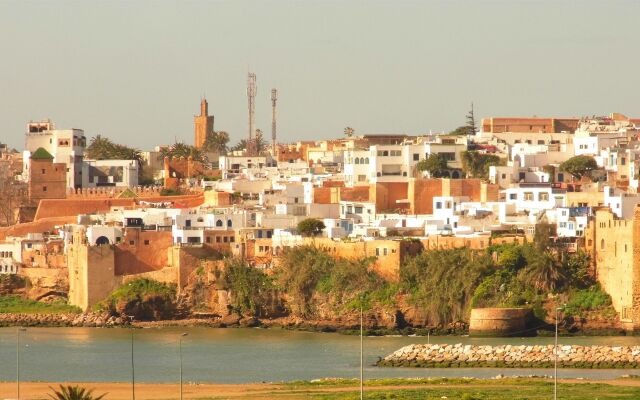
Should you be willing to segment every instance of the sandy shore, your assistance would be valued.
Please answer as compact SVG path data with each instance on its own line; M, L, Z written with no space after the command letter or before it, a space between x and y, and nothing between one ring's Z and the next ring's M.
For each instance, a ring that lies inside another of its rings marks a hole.
M254 384L184 384L183 389L184 399L201 399L205 398L222 399L277 399L281 398L292 399L306 399L312 394L347 392L357 391L358 384L335 387L313 387L297 388L280 384L264 383ZM179 400L179 384L135 384L135 396L137 400ZM92 383L78 383L79 387L94 388L94 395L109 393L104 400L130 400L132 396L132 388L130 383L121 383L96 382ZM20 385L20 400L49 400L47 394L51 392L50 387L58 388L60 383L24 382ZM559 382L576 384L603 383L614 386L636 387L640 388L640 380L634 379L592 380L560 379ZM16 382L0 382L0 400L16 399ZM406 385L382 386L366 387L365 390L429 389L427 385L406 383ZM439 388L448 387L470 387L485 388L489 386L485 383L460 385L456 384L437 384ZM508 384L504 387L513 386Z

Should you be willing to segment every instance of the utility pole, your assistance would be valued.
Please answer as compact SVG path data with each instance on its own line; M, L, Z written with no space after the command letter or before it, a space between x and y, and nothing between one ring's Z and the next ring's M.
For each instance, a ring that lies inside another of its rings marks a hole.
M276 159L276 148L277 144L276 137L276 120L277 116L276 112L277 93L277 89L273 88L271 91L272 111L272 144L273 148L272 150L274 159L275 157Z
M188 333L182 333L179 338L179 363L180 383L180 400L183 400L183 371L182 352L182 338L188 336Z
M364 396L363 381L363 308L361 304L360 311L360 399L363 400Z
M135 400L135 375L134 354L134 332L132 328L131 331L131 373L132 395L132 400Z
M247 88L248 103L249 119L249 133L247 145L247 151L248 155L253 156L255 152L255 145L254 141L255 137L255 97L257 92L256 79L256 74L252 73L248 73Z

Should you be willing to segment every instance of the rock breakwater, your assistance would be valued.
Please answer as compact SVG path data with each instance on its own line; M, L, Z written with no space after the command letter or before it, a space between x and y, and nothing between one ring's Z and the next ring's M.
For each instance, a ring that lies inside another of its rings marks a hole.
M553 368L555 355L553 345L502 345L498 346L453 344L413 344L404 347L378 361L377 366L400 367L426 367L433 368L480 367L544 368ZM640 368L640 346L591 346L559 345L557 349L558 367L569 368Z
M92 313L72 314L38 314L0 313L0 327L18 326L29 327L35 327L39 326L46 327L105 327L122 325L127 324L127 321L121 317L114 316L106 312L90 312Z

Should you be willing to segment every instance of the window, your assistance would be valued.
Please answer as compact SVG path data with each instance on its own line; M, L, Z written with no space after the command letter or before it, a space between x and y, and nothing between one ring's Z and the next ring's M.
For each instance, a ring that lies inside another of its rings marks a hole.
M355 158L355 163L356 165L360 164L359 159L357 158Z
M363 212L363 207L361 206L356 206L355 209L355 213L358 214L362 214Z
M211 237L206 237L206 243L211 243Z
M233 224L231 219L228 219L227 222L227 227L232 227Z
M517 195L516 193L513 193L509 194L509 199L511 200L515 200L517 199Z
M566 222L560 222L559 225L560 228L566 228L566 224L567 226Z
M533 192L524 192L524 200L527 201L533 201L534 199Z
M45 174L45 169L43 169L41 170L42 174Z
M537 143L539 145L543 145L545 144L544 140L538 140Z
M233 236L231 236L229 242L230 240L230 244L231 243L235 242L235 237Z
M367 178L366 175L358 175L358 182L362 182L366 181Z
M413 156L413 161L419 161L420 157L418 153L414 153Z
M504 173L501 174L501 179L506 179L506 174Z
M220 243L221 241L221 240L220 236L217 236L216 239L216 243Z
M149 245L150 241L149 243L149 240L144 240L144 245Z
M217 226L215 227L222 227L223 225L223 224L222 220L217 220L215 225Z
M456 161L455 152L441 152L443 153L439 153L439 154L444 160L449 161Z
M626 159L627 158L623 157L619 160L621 160L621 165L626 165Z
M380 249L378 248L376 248L376 256L379 256L380 254Z
M386 248L383 249L383 254L384 256L388 255L388 249Z
M549 194L545 192L540 192L538 195L538 200L541 201L548 201L549 199Z
M442 202L436 202L436 209L441 209L442 207Z
M226 243L228 242L228 237L224 236L226 237L223 237L223 242Z
M135 245L135 241L134 240L130 240L129 243L129 245Z
M43 186L43 192L46 192L47 190L47 186Z
M601 246L600 244L601 250L603 250L605 249L605 240L603 239L601 239Z

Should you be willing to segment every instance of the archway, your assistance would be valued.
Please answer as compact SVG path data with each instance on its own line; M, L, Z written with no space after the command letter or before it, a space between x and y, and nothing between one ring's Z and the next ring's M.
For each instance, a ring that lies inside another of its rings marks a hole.
M110 244L110 243L109 239L105 236L101 236L96 239L96 245L100 246L101 245L106 245Z

